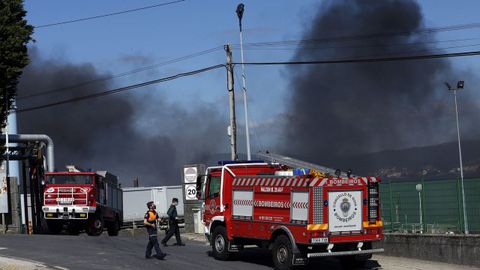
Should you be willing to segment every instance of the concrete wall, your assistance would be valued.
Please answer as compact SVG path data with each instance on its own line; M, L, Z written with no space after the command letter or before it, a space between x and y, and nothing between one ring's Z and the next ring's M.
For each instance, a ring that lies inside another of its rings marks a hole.
M201 203L197 201L193 202L186 201L185 206L185 217L184 215L185 221L185 231L188 233L195 233L194 214L197 212L201 209Z
M385 250L385 255L422 259L449 263L475 266L480 267L480 235L433 235L411 234L397 234L389 233L384 235L383 243L378 244L383 246Z

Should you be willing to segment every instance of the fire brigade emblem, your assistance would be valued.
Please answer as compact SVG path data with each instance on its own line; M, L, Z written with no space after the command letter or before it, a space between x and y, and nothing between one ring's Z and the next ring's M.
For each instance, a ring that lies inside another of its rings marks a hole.
M210 213L213 214L215 213L216 209L216 204L215 200L211 200L210 205Z
M334 206L333 208L334 212L334 216L335 216L337 220L343 223L348 223L355 219L358 214L359 216L358 209L358 203L354 196L349 192L344 192L337 195L336 196L333 202Z
M348 215L348 213L351 207L351 205L347 198L343 198L343 199L340 205L340 208L342 212L344 218L345 216L345 219Z

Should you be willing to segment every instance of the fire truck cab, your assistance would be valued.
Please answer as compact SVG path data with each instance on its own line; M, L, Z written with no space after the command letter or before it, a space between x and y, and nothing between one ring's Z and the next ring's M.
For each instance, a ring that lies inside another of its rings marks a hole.
M43 207L42 208L48 228L51 233L59 233L66 224L67 230L70 234L77 234L80 230L84 230L90 235L96 236L101 234L106 227L108 230L108 234L112 236L117 235L123 220L123 201L122 192L118 185L117 177L107 171L87 172L81 171L72 166L67 166L68 171L46 173L46 181L44 189Z
M383 252L383 249L375 249L371 244L382 239L382 223L379 211L379 179L375 177L355 177L319 176L305 170L296 170L295 176L293 168L277 163L253 162L248 163L226 162L219 162L219 166L209 167L205 174L198 178L197 187L199 195L204 201L202 212L206 235L212 247L214 258L227 261L231 254L237 252L250 245L267 248L271 251L275 269L289 269L297 265L306 265L310 259L331 256L342 256L341 260L350 263L360 264L371 258L372 253Z

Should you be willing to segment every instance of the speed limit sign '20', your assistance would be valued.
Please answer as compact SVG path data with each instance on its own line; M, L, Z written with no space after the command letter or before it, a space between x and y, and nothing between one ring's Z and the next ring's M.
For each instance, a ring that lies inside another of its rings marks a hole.
M196 193L196 185L188 184L186 185L185 186L185 196L186 200L197 200Z

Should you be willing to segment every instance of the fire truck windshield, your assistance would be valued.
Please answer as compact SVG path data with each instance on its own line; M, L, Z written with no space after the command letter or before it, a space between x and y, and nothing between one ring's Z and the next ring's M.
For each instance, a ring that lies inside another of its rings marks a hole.
M92 184L93 182L93 176L91 175L52 175L48 176L48 183L53 184Z
M211 176L209 185L208 194L209 197L214 197L218 196L220 191L221 185L221 177L219 176Z

